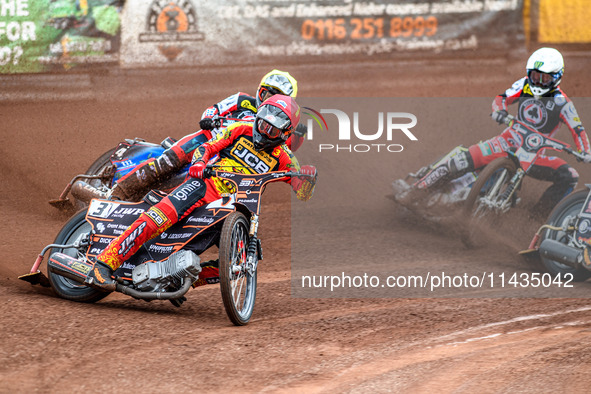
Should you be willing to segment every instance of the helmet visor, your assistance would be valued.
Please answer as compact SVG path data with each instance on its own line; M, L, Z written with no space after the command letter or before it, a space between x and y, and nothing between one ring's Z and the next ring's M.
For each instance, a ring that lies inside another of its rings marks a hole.
M533 70L530 72L529 79L531 84L536 87L544 88L548 88L552 86L555 80L555 76L552 74L544 73L537 70Z

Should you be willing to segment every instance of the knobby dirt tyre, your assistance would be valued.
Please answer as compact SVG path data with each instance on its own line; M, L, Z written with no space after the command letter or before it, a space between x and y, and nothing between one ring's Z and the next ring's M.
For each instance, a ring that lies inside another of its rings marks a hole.
M575 216L579 214L586 200L589 190L583 189L572 193L560 201L554 208L550 214L546 224L554 226L562 226L563 222L569 217ZM558 275L563 279L568 279L566 274L573 274L573 281L584 281L591 277L591 271L581 266L574 268L550 259L540 256L540 268L548 272L553 276ZM567 244L568 242L568 236L564 231L546 229L543 233L540 242L548 238Z
M91 303L96 302L104 298L110 293L97 290L87 286L82 285L72 280L57 274L48 269L48 278L54 292L60 297L71 301ZM91 230L91 225L85 220L86 214L86 208L75 214L62 228L58 234L54 242L56 244L71 244L82 234ZM56 252L60 252L75 257L79 257L79 251L73 248L64 249L58 248L51 248L50 255Z
M477 233L481 230L477 224L483 224L482 218L488 217L492 217L491 212L477 211L484 208L479 204L479 200L483 193L489 192L495 182L500 176L504 177L500 188L494 193L497 197L506 189L507 185L517 170L516 164L509 157L502 157L496 159L487 165L479 174L464 204L462 217L465 228L462 228L461 237L462 241L466 247L470 248L479 246L485 241L479 238Z
M249 240L249 222L241 212L233 212L225 219L221 232L219 250L219 273L221 294L226 312L232 323L239 326L248 324L253 313L256 295L257 283L257 275L256 270L252 275L245 271L245 267Z

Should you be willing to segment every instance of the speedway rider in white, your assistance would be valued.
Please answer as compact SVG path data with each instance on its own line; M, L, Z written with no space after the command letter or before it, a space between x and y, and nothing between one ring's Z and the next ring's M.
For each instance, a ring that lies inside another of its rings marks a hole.
M584 161L591 162L591 152L588 138L573 103L559 87L564 71L563 57L558 50L551 48L542 48L535 51L528 60L526 67L527 75L517 81L508 89L494 99L492 106L493 112L491 116L499 123L503 123L508 114L508 105L518 103L516 118L547 136L552 137L560 127L561 123L565 124L571 133L578 151L586 154ZM466 148L462 146L457 147L447 155L448 159L432 170L430 175L426 177L401 199L416 199L422 192L473 171L481 169L496 158L505 156L507 151L518 146L522 143L520 134L508 126L500 135ZM556 204L576 187L578 179L578 172L561 158L541 155L528 174L534 178L552 182L533 208L532 213L537 216L545 217Z

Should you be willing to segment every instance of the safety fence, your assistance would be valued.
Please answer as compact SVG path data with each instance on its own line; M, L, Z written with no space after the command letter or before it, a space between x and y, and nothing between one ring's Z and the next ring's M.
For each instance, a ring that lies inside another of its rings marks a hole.
M326 61L348 58L356 59L377 58L406 59L416 57L463 56L504 53L525 47L526 38L532 39L533 24L541 42L591 42L591 29L584 23L590 12L584 7L586 0L566 0L552 3L552 15L550 0L400 0L396 1L318 0L125 0L1 0L0 5L0 73L29 73L67 70L92 65L124 68L265 63L278 57L297 61L317 58ZM534 13L537 23L531 23Z

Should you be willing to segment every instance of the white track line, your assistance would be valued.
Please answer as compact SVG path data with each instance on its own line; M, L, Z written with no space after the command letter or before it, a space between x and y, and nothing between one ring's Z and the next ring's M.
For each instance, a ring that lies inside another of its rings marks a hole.
M444 335L435 339L435 341L445 341L465 334L484 329L506 325L513 323L531 320L536 320L568 314L589 311L591 311L591 306L585 307L552 313L531 315L516 317L505 321L490 323L479 326L472 327L467 329ZM542 328L540 327L529 328L531 329ZM492 336L481 337L484 339ZM497 336L501 334L493 334L493 336ZM479 339L477 338L473 340Z

